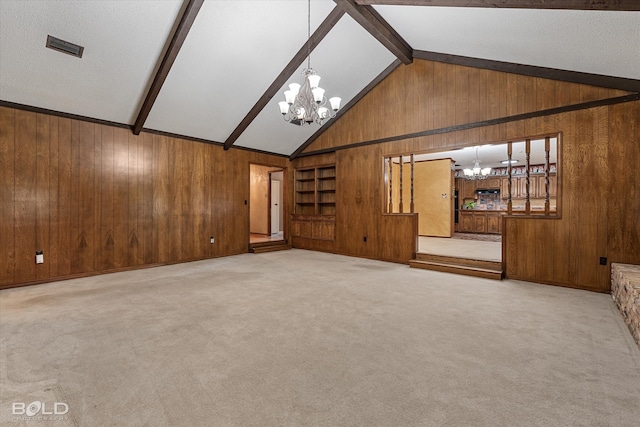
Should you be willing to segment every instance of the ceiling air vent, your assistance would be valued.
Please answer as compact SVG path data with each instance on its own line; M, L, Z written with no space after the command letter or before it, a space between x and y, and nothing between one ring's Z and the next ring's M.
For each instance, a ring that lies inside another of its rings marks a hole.
M81 58L83 53L84 47L74 44L52 36L48 34L47 38L46 47L61 52L80 58Z

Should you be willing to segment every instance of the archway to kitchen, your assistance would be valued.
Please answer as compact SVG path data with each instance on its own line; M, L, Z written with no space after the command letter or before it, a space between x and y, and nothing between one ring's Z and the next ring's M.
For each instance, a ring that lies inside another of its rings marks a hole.
M385 196L385 213L418 213L418 253L448 257L502 262L502 218L506 215L539 215L556 216L558 211L558 134L538 137L466 147L449 151L405 154L384 158Z

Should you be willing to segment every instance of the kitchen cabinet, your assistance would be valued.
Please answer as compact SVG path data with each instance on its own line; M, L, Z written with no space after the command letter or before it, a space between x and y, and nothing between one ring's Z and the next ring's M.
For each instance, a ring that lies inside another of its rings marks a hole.
M545 180L545 176L537 176L537 188L536 197L543 199L546 197ZM557 175L549 175L549 194L550 198L555 198L557 193Z
M486 217L487 218L486 223L486 232L490 234L501 234L501 218L502 216L500 212L487 212Z
M474 225L475 229L474 232L477 233L486 233L486 213L484 212L474 212Z
M501 234L501 223L502 211L484 211L468 210L466 211L460 211L460 217L459 226L460 232L492 234Z
M530 186L529 191L530 199L543 199L546 197L545 190L545 175L530 175ZM526 199L526 177L520 176L518 177L512 177L512 199ZM555 198L557 195L557 174L553 174L549 176L549 188L550 198ZM501 198L504 200L508 199L509 194L508 187L508 177L501 178Z
M486 186L483 186L484 183L483 183L479 185L484 187L482 188L491 189L500 189L501 187L501 178L497 177L490 177L492 178L487 178L486 182L485 180Z
M462 199L466 199L475 198L476 194L475 192L477 187L476 186L476 182L477 181L464 179L462 182Z
M475 232L475 226L474 221L473 212L470 211L466 212L461 211L459 215L459 226L461 232Z

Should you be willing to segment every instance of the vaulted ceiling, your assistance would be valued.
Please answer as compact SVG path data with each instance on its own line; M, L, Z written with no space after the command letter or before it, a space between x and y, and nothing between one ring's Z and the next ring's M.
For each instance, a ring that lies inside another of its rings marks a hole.
M298 127L284 122L277 107L289 82L299 82L306 64L307 0L204 0L144 0L44 1L0 0L0 100L6 104L19 104L112 122L215 142L285 155L291 154L318 131L317 125ZM630 0L517 1L445 0L311 0L312 66L322 77L321 84L330 96L340 96L347 108L384 75L414 57L441 58L468 57L570 71L614 78L629 87L640 86L640 5ZM48 34L85 47L80 59L44 47Z

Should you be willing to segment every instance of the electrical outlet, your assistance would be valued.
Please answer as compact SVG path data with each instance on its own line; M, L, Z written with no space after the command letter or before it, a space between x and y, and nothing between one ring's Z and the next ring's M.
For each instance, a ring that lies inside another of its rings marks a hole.
M36 259L36 264L43 264L44 262L44 256L42 251L36 251L36 256L35 261Z
M607 263L607 257L600 257L599 262L600 265L605 265L606 267Z
M213 244L214 242L214 238L212 235L210 238L210 243Z

